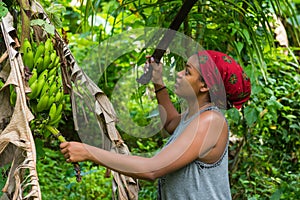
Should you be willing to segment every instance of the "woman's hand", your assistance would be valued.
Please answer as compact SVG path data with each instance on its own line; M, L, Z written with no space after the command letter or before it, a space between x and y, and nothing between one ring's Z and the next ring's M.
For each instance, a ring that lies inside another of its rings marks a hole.
M154 58L150 56L146 56L147 59L145 67L147 71L150 65L151 65L153 69L152 76L152 82L155 84L160 85L164 85L162 77L162 63L157 64L154 60Z
M89 158L90 154L85 145L85 144L77 142L65 142L60 144L61 152L64 156L65 157L67 162L77 162L89 160Z

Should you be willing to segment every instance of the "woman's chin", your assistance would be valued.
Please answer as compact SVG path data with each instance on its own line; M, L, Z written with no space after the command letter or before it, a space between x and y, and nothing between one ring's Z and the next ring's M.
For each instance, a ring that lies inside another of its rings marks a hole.
M180 85L176 83L174 86L174 92L177 96L182 97L184 94L184 89L183 91L181 86L180 88Z
M179 88L175 86L174 93L178 96L182 96L180 95L181 93Z

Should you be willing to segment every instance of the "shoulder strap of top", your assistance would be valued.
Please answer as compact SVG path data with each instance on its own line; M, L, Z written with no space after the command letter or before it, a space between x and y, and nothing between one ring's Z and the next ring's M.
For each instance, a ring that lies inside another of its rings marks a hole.
M216 111L220 112L219 108L215 106L209 106L205 108L200 110L194 114L194 115L187 119L186 118L186 117L188 113L188 112L185 113L182 119L184 123L190 122L191 121L201 114L202 113L206 111L212 110L216 110Z

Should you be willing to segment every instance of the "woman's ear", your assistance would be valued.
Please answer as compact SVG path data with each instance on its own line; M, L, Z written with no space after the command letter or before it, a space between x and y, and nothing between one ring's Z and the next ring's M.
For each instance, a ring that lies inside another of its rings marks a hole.
M201 81L200 82L200 86L199 91L203 93L206 92L210 91L209 90L209 89L206 84L205 82Z

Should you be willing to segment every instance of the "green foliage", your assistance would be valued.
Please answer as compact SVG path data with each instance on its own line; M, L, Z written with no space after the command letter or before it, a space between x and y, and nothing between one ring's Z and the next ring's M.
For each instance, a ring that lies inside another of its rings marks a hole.
M80 163L81 167L82 181L77 183L75 175L72 165L66 163L62 155L57 153L57 148L55 151L44 147L45 156L39 157L37 164L37 170L39 174L39 181L41 189L43 199L73 199L77 200L88 199L86 200L93 199L107 199L107 200L111 199L111 178L104 178L105 168L94 165L88 162Z
M48 33L52 35L54 35L55 31L55 27L52 25L41 19L34 19L36 20L31 20L31 26L35 26L37 25L43 27L44 30Z
M6 183L6 182L8 175L10 167L8 163L7 165L1 167L0 170L0 175L2 178L0 180L0 188L3 188ZM2 191L0 191L0 196L2 195Z
M153 182L146 181L142 180L140 180L139 183L140 188L139 195L139 199L147 199L152 200L157 199L157 187L158 189L157 181Z
M244 144L239 154L239 164L233 167L231 174L231 179L232 191L236 199L269 199L297 199L300 193L299 186L299 162L300 156L299 152L300 142L299 144L300 137L299 133L300 129L299 116L300 111L299 100L299 90L300 86L299 81L300 77L299 72L299 65L292 55L286 56L283 50L279 48L272 51L265 52L265 61L267 65L268 79L267 84L259 75L256 83L253 86L251 103L244 110L244 121L239 125L232 120L231 125L232 132L239 135L244 140ZM229 117L233 114L231 110ZM246 129L243 124L247 124Z

